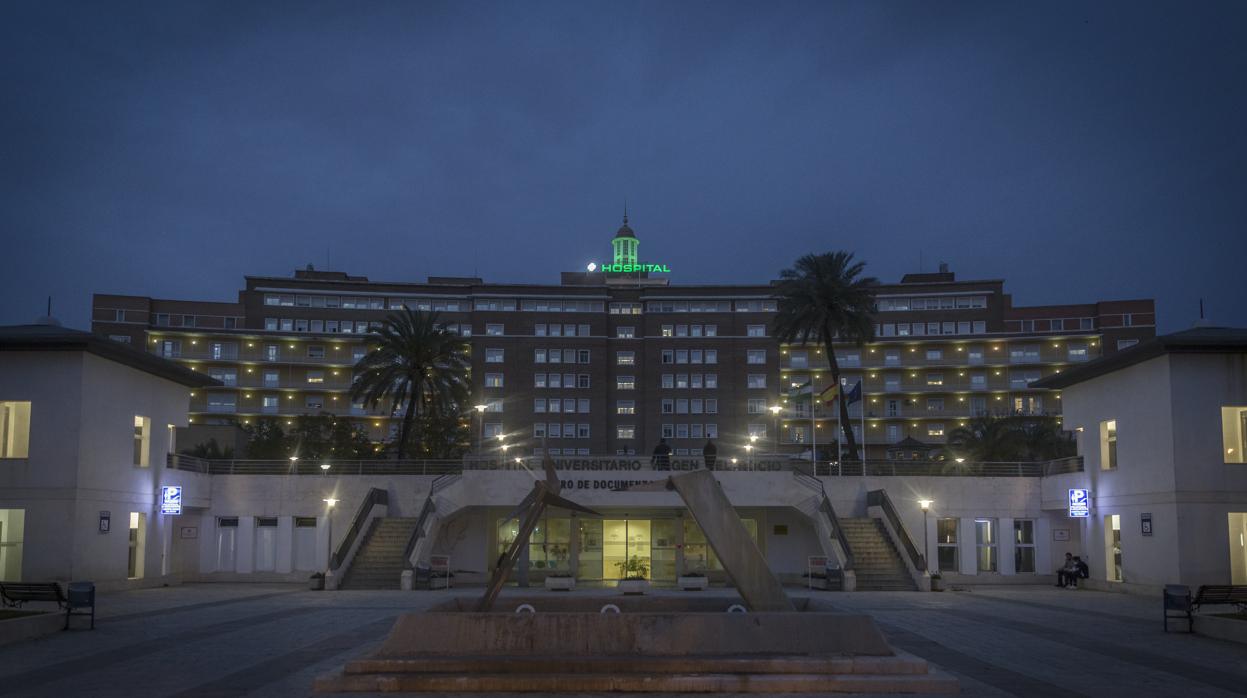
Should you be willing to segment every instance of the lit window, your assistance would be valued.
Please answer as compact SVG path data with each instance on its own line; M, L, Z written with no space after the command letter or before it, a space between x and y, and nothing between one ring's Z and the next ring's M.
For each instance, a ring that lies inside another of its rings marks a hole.
M635 438L635 427L632 425L621 425L617 427L617 431L616 438L622 440Z
M1100 441L1101 469L1108 470L1117 468L1118 463L1117 452L1117 424L1115 419L1100 422Z
M747 350L747 364L765 364L766 360L766 350Z
M500 373L485 373L485 387L490 388L500 388L504 387L504 374Z
M635 380L634 376L618 376L616 381L618 390L630 390L635 389Z
M626 415L635 414L635 401L629 400L621 400L617 402L617 414Z
M500 348L487 348L486 350L485 363L502 363L504 359L504 350Z
M1247 449L1247 406L1221 407L1224 457L1224 462L1231 463L1247 463L1247 458L1244 454Z
M308 384L320 384L324 382L324 375L323 371L308 371L306 378Z
M149 418L136 415L133 419L134 447L133 452L133 465L147 467L150 462L150 439L151 423Z
M502 336L504 333L504 324L486 324L486 336Z
M29 458L29 435L31 412L31 402L6 401L0 403L0 458Z

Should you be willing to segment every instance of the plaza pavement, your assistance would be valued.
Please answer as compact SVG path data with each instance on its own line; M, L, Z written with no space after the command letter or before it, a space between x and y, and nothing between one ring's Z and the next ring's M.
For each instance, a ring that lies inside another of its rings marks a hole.
M96 630L63 632L43 639L0 648L0 696L117 697L309 696L313 677L337 670L345 661L372 651L383 639L397 614L422 608L451 594L477 595L479 589L427 592L369 591L312 592L295 586L254 584L197 584L100 595ZM873 614L895 646L925 658L961 678L964 696L1247 696L1247 646L1161 630L1159 600L1119 594L1038 587L1001 586L931 594L901 592L818 593L818 597L843 610ZM574 593L613 596L608 589ZM728 589L701 593L735 597Z

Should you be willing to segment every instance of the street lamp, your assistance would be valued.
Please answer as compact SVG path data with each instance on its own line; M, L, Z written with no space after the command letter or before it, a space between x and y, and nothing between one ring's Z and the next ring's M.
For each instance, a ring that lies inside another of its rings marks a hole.
M921 499L918 503L924 515L924 542L923 559L925 563L929 554L928 511L933 501L928 499ZM929 564L925 564L928 571L929 571Z
M332 564L332 511L339 500L337 498L329 497L323 499L327 506L327 513L326 517L327 527L327 570L329 570Z
M750 443L745 445L745 449L747 453L747 465L752 465L752 459L751 461L753 447L752 443ZM751 441L756 440L756 436L751 436Z
M323 463L319 466L322 470L327 472L331 467L331 464L327 463Z
M477 449L478 455L482 448L483 441L484 413L487 408L487 404L478 404L474 406L474 408L478 414L478 418L480 423L479 427Z
M779 424L779 415L782 408L776 404L768 408L773 414L775 426L775 452L779 454L779 441L780 437Z

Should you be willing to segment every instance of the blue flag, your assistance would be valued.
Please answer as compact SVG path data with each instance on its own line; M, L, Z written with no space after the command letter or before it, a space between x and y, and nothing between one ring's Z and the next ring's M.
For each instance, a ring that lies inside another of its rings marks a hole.
M862 382L860 379L850 391L846 393L847 404L850 405L862 399Z

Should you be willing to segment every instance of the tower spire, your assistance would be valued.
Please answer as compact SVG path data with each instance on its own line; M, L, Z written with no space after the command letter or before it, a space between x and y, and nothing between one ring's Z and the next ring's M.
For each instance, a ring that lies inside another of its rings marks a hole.
M628 223L627 202L625 197L623 211L623 225L627 225Z

